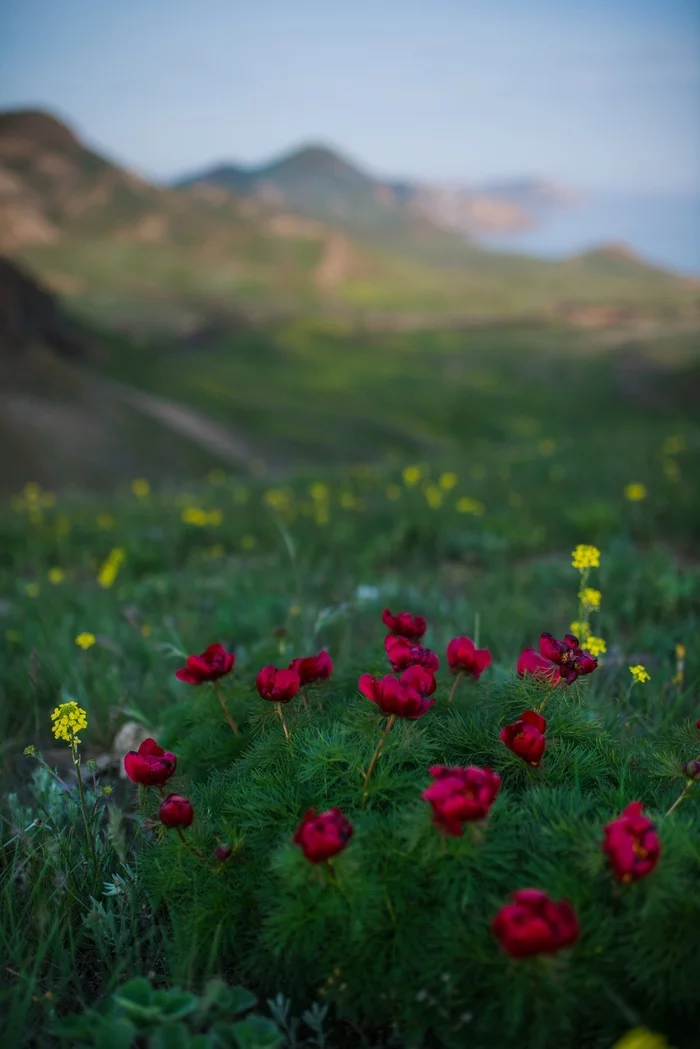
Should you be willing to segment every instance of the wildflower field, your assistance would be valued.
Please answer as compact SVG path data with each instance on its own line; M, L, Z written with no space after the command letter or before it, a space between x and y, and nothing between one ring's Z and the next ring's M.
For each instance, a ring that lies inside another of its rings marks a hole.
M541 378L542 396L503 398L475 437L442 453L286 475L235 476L221 468L178 488L139 476L104 497L52 493L30 479L0 513L0 698L2 801L0 828L0 1019L3 1045L271 1049L282 1047L618 1049L693 1049L700 1029L700 656L700 572L695 544L700 530L700 431L690 409L623 401L582 361ZM471 405L466 397L440 425L458 430Z

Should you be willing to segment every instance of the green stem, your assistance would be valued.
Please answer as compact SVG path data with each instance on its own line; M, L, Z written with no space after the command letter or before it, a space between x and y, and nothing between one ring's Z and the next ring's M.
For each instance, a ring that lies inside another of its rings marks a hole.
M385 727L380 737L364 779L363 790L363 794L360 807L364 807L367 797L367 791L368 785L378 760L381 754L384 743L396 719L396 714L389 716Z
M283 715L282 706L279 701L276 705L278 715L282 724L286 740L287 739L288 741L290 737L288 729Z
M677 808L687 795L692 785L692 781L689 781L686 785L683 791L666 813L666 818Z
M448 697L448 704L452 703L454 695L458 686L464 675L462 671L460 671L456 675Z
M199 850L188 842L184 834L182 829L178 827L176 830L185 848L198 858L200 861L208 867L215 866L209 863L209 862Z
M237 723L234 721L227 708L225 699L222 694L218 685L219 684L213 684L213 688L221 707L225 717L234 735L239 736L240 734Z
M74 736L71 736L71 741L70 745L76 774L80 803L80 807L87 837L94 865L97 866L97 860L94 840L87 813L87 809L81 772L80 763L80 758Z

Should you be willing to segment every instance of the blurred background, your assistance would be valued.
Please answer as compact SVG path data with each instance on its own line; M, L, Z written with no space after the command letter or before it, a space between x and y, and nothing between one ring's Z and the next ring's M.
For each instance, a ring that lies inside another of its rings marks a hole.
M133 478L176 485L211 471L268 477L361 464L394 466L417 459L457 468L517 439L549 443L599 441L599 454L629 446L656 420L661 435L691 426L700 390L697 334L700 315L700 12L696 0L593 0L582 8L560 0L391 0L335 5L309 0L153 0L100 6L85 0L27 0L2 6L0 43L0 495L11 495L29 481L56 490L112 491Z

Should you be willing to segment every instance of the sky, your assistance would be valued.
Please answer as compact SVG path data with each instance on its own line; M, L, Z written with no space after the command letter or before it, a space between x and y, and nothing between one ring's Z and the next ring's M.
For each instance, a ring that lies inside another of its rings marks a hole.
M309 141L331 144L375 174L467 183L519 176L543 176L586 190L700 191L700 0L335 0L97 0L0 0L0 108L42 107L65 119L91 146L149 178L163 181L225 160L254 164Z

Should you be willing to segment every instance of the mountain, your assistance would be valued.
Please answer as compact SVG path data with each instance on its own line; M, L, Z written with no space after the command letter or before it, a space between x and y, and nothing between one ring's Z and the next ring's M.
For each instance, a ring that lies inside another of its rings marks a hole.
M486 251L449 227L457 211L465 225L494 204L497 195L483 199L375 179L335 152L314 144L254 170L227 167L187 179L177 187L157 187L85 146L71 130L50 114L34 111L0 113L0 251L29 269L76 310L96 323L134 332L155 331L201 343L201 332L281 315L331 313L344 322L408 326L417 323L520 317L557 317L561 304L622 308L646 314L686 315L697 310L698 285L635 261L612 264L606 255L560 263ZM546 191L520 185L519 196L542 199ZM506 187L501 187L501 208L513 209Z

